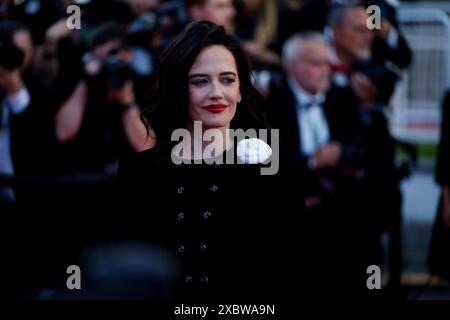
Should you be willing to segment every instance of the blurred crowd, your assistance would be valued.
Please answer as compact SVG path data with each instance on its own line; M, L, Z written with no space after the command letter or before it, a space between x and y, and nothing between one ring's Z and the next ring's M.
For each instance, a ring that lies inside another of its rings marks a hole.
M154 137L149 137L139 118L139 112L150 104L148 97L156 62L161 51L190 21L209 20L221 25L241 39L253 62L256 83L262 94L269 99L268 108L281 103L274 98L284 78L295 79L300 86L313 86L308 91L312 93L330 93L330 104L346 104L336 88L351 90L342 94L353 101L349 103L363 105L366 113L381 111L388 101L401 70L410 63L411 54L397 27L395 8L382 1L368 1L381 5L382 21L380 30L370 30L366 27L367 13L362 7L345 12L339 9L327 20L329 10L343 1L263 1L259 0L153 1L2 1L1 22L2 114L2 173L16 176L85 173L116 174L117 160L129 154L152 146ZM317 166L321 168L322 162L337 163L339 150L328 152L326 146L323 153L318 153ZM287 45L286 40L293 35L303 31L311 32L305 39L295 38ZM315 43L323 42L321 48L309 48L304 52L304 43ZM310 155L317 151L314 146L304 150L290 150ZM268 121L278 126L288 123L274 117ZM70 22L78 18L79 28L70 29ZM299 144L293 140L298 134L286 138L286 144ZM323 32L324 40L316 40L313 32ZM332 154L332 159L321 159L320 154ZM71 5L77 5L78 11L66 10ZM333 108L340 114L344 112L338 106ZM334 125L347 127L343 122Z
M0 174L7 182L8 178L69 176L76 177L85 174L115 177L120 161L139 151L152 147L156 139L140 120L140 112L151 104L150 89L158 57L170 41L191 21L209 20L223 26L239 38L252 60L255 84L265 99L264 110L269 126L280 129L281 147L287 152L290 162L302 170L302 192L311 217L317 217L317 230L336 232L321 224L325 220L359 226L357 230L351 230L351 239L363 244L368 255L364 265L381 264L380 232L388 230L390 237L389 247L391 282L400 284L401 261L400 257L401 195L398 184L408 173L410 162L399 165L395 158L395 151L398 146L405 148L410 160L414 162L414 151L411 146L392 137L389 131L387 108L396 84L401 78L402 71L411 64L412 53L399 28L396 12L398 2L390 0L296 0L68 0L54 1L32 0L16 1L0 0ZM20 186L16 190L7 184L0 184L0 200L6 208L20 202ZM380 25L374 29L368 28L368 5L377 5L380 10ZM70 28L79 11L67 10L72 4L79 8L80 28Z

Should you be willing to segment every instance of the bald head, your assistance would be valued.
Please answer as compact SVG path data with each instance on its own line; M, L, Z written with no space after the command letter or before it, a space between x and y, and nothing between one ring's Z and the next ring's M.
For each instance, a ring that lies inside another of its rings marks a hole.
M283 65L286 73L290 78L295 80L298 85L311 94L325 91L329 88L330 69L328 55L328 45L323 35L317 32L308 32L295 35L288 39L283 47Z
M324 45L328 45L324 37L321 33L317 32L305 32L303 33L299 33L294 35L287 39L283 47L282 51L283 59L286 60L292 60L293 58L304 50L305 45L308 45L308 43L319 43Z

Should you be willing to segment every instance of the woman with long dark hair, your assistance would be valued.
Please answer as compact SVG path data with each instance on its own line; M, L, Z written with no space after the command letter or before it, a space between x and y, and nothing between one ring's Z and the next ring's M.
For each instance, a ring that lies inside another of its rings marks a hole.
M223 28L219 27L207 22L193 24L177 37L164 52L158 63L156 82L152 92L154 103L143 112L143 118L154 131L158 138L157 145L159 147L169 144L172 132L177 129L186 127L188 120L203 120L189 118L189 93L195 89L195 79L189 78L194 70L190 70L201 51L208 47L212 55L218 54L216 61L222 61L222 57L231 58L230 63L237 74L223 76L220 81L224 82L233 81L233 87L240 91L239 107L232 105L225 112L227 118L223 120L230 122L230 127L246 129L251 128L257 129L265 127L260 109L261 105L261 97L252 84L250 62L236 38L224 32ZM220 113L216 118L224 115Z
M142 235L145 239L161 246L176 257L179 268L174 267L173 274L176 280L174 297L208 300L226 297L248 301L260 297L269 302L279 299L281 289L293 282L294 266L292 249L295 245L296 233L288 231L288 226L300 228L291 222L301 216L304 206L301 200L291 201L294 197L301 199L298 195L300 189L280 182L277 135L267 129L260 111L260 97L252 84L249 61L236 38L226 33L223 28L209 22L197 22L189 25L164 52L159 62L152 96L154 103L142 113L143 118L156 137L156 147L138 154L132 163L123 164L120 175L128 180L126 191L128 203L144 204L145 210L127 226L132 234ZM270 163L272 170L264 171Z

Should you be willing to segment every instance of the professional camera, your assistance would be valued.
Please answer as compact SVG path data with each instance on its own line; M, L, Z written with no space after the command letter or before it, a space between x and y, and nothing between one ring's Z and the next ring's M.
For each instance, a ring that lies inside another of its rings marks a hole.
M101 64L92 69L85 67L84 78L89 87L95 87L99 85L112 90L117 90L123 87L128 80L132 78L132 71L129 64L118 57L116 53L110 53L109 55ZM83 62L87 65L94 59L91 53L86 53L83 58ZM97 60L96 64L100 64Z
M169 1L159 5L159 6L151 11L142 14L131 23L128 32L127 39L131 44L140 46L147 49L153 49L148 46L155 34L163 36L173 32L177 34L182 31L187 22L187 17L184 6L178 1Z
M367 76L372 82L378 88L382 87L384 82L388 76L387 69L382 65L372 60L354 59L350 66L352 72L359 72Z
M130 43L144 48L149 48L151 40L157 30L158 16L153 12L148 12L141 15L132 22L129 27L128 32L127 38Z
M12 33L16 30L17 25L11 21L4 21L0 23L0 66L7 69L11 71L21 66L23 62L24 54L21 50L14 45L11 38Z
M395 1L377 0L369 0L365 1L365 6L369 6L374 5L378 7L380 11L381 17L383 19L385 19L395 26L398 24L396 10L396 6L394 5Z
M23 61L23 52L15 46L11 41L0 39L0 66L7 69L11 71L21 66Z
M132 78L132 72L129 64L121 60L115 56L109 56L103 64L102 74L103 74L107 88L113 90L117 90L123 87L128 80Z
M92 35L88 47L92 50L85 53L82 58L84 65L84 78L89 87L101 89L102 87L107 89L116 90L120 88L125 84L127 80L131 79L132 74L129 62L122 59L124 53L131 49L126 39L126 31L121 24L109 22L96 27L92 32ZM103 58L100 58L94 54L95 50L99 48L109 51L103 53Z
M177 1L168 1L161 4L156 8L155 12L159 19L159 24L164 25L169 27L178 24L185 25L188 19L185 8L181 2Z
M367 76L375 86L378 90L376 101L384 103L387 103L393 91L396 82L398 78L398 75L379 62L372 60L366 60L356 59L352 61L350 67L353 72L359 72Z

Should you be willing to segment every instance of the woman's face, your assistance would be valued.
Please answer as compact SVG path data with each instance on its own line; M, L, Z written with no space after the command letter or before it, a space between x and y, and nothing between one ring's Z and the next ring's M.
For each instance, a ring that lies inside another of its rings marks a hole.
M199 54L193 64L189 72L189 105L188 128L193 126L193 121L202 121L203 128L217 128L228 127L236 112L236 106L241 100L240 85L236 63L234 57L230 51L223 46L219 45L213 45L203 49Z

